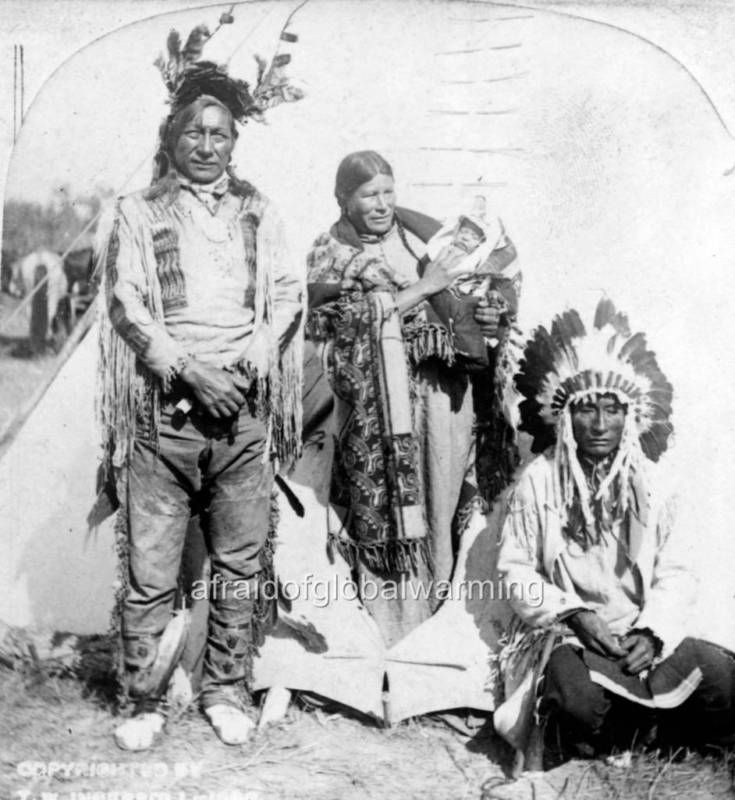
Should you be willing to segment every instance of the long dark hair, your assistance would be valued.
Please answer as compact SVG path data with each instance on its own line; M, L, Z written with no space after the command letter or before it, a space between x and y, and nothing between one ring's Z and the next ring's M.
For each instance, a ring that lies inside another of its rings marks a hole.
M393 171L391 166L379 153L369 150L350 153L344 157L338 166L335 184L335 196L342 210L344 210L346 202L353 193L363 184L380 174L389 176L393 179Z
M392 167L385 158L375 151L368 150L353 152L344 157L338 167L335 184L335 195L344 216L347 199L363 184L380 174L394 178ZM396 214L395 221L402 242L407 251L419 262L419 257L411 247L406 236L405 229L400 219Z

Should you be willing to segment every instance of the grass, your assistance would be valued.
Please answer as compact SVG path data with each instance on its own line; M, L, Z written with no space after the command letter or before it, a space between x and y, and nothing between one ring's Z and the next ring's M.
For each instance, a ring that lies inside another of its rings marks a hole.
M728 750L713 750L704 754L681 749L671 753L636 751L627 759L620 759L623 763L613 764L601 759L586 761L571 761L547 773L527 774L513 784L494 784L486 786L480 796L481 800L532 800L620 800L706 800L735 797L735 753Z
M46 791L48 800L70 800L75 792L142 792L146 800L157 792L167 793L170 800L218 799L231 793L227 800L279 800L283 798L358 800L365 798L420 798L424 800L547 800L614 800L630 800L723 798L735 796L733 777L735 758L732 752L715 752L705 755L679 751L675 756L638 752L621 768L600 761L572 761L544 774L528 774L513 783L506 779L501 765L508 754L486 726L475 738L464 737L438 717L415 718L386 731L356 714L308 703L295 703L282 723L258 734L247 746L229 748L218 742L198 710L189 709L169 725L166 735L152 752L128 753L116 749L111 734L116 723L109 661L98 642L85 668L83 680L0 671L0 799L19 798L18 791L27 789L36 800ZM39 774L40 766L53 762L67 766L66 773L58 766L55 775Z
M156 750L144 754L124 753L115 747L110 736L115 722L108 705L78 681L54 678L30 685L19 675L4 673L0 693L2 720L0 727L2 773L8 776L0 782L0 796L4 798L23 788L35 793L57 791L64 797L74 791L177 791L189 798L205 792L238 791L256 798L362 798L399 796L437 798L474 795L454 793L481 782L487 771L500 771L484 758L472 757L443 725L410 722L387 732L358 718L293 706L285 722L261 734L247 747L226 748L215 739L207 723L196 710L189 710L172 725ZM83 765L110 763L129 770L127 775L116 777L79 776L24 777L29 762L72 762ZM463 773L456 766L474 758L477 763ZM141 772L145 766L157 773L146 779Z

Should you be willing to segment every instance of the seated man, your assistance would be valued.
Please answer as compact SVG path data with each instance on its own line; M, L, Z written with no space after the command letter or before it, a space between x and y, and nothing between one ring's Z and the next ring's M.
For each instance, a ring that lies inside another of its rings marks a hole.
M498 567L515 615L499 660L507 698L496 714L496 729L518 749L516 768L540 768L545 722L547 744L561 745L558 755L592 755L659 735L656 742L687 745L718 741L734 732L735 661L730 653L710 643L687 636L686 609L691 602L693 582L678 548L673 512L659 461L669 438L672 390L641 334L631 336L626 318L607 300L598 305L593 331L587 333L576 310L555 317L549 332L541 326L527 345L516 384L523 397L520 428L534 436L534 452L543 451L523 472L510 500L501 540ZM544 602L532 603L526 588L541 583Z

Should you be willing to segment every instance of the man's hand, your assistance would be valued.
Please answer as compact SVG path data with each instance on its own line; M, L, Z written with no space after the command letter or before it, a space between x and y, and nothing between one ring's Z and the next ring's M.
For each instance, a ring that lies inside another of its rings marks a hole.
M215 418L226 418L235 415L245 402L245 396L250 387L250 379L231 373L196 360L191 360L181 372L180 377L191 389L199 402L210 415Z
M604 620L593 611L589 610L580 610L565 620L584 647L608 658L620 658L626 655L626 651L620 646Z
M639 632L629 634L622 639L621 644L623 648L627 653L624 658L622 664L622 669L630 674L635 675L650 667L656 654L656 644L654 638L650 634Z
M480 326L483 336L487 338L497 338L498 330L502 309L496 304L491 304L490 300L486 297L482 297L477 306L474 315L474 319Z

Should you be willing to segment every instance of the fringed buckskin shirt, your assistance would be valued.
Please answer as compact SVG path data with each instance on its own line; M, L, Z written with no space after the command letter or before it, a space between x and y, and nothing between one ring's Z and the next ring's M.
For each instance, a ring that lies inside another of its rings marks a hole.
M548 628L573 610L588 609L599 612L617 635L627 634L632 627L650 630L663 644L664 655L670 654L685 636L685 610L692 597L694 582L685 557L680 528L675 525L675 503L664 473L653 464L648 465L646 477L633 478L634 503L624 519L619 521L595 544L585 548L568 536L561 511L554 501L553 485L555 468L552 455L547 451L532 461L522 473L509 499L498 559L498 570L507 587L513 610L531 628ZM534 583L543 583L543 602L530 601L522 592Z
M141 202L141 197L132 194L120 203L116 238L115 279L109 287L115 327L150 370L163 379L179 360L189 356L219 367L229 366L244 358L254 325L256 237L270 245L269 268L275 272L276 293L273 326L281 347L286 343L301 312L301 287L287 252L282 223L272 205L257 191L247 197L229 191L227 183L222 188L198 187L179 177L180 189L172 202ZM146 305L140 262L151 254L142 229L147 226L160 283L164 325L154 320Z
M156 439L161 394L170 391L172 380L190 356L218 367L248 367L255 351L261 368L257 375L259 412L268 428L267 450L286 461L299 452L301 419L302 335L296 335L303 317L303 277L290 258L280 217L267 199L253 186L229 173L213 185L195 185L173 172L146 189L119 199L109 225L100 227L98 257L103 267L107 315L102 315L100 371L102 380L99 412L106 435L106 447L116 465L125 461L139 418L150 420L152 438Z

